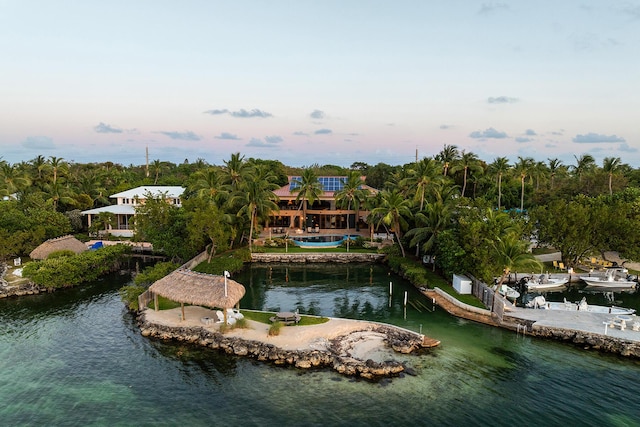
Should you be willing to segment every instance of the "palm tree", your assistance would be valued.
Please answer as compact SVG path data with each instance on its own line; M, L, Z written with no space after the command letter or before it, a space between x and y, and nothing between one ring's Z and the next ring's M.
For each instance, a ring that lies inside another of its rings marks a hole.
M578 176L579 182L581 182L583 174L590 171L594 169L595 165L595 161L594 157L589 154L584 154L579 157L573 155L576 160L576 164L573 168L575 174Z
M621 159L618 157L606 157L603 161L603 168L604 172L608 174L608 182L609 194L612 195L612 177L615 172L620 168L621 164Z
M432 203L427 204L424 211L418 212L415 216L415 220L417 227L410 230L406 233L406 237L411 237L410 246L415 246L427 253L435 246L439 234L450 226L452 214L452 204L446 200L439 199Z
M437 162L433 159L424 158L409 169L407 177L403 179L402 187L412 188L415 189L415 200L420 202L418 210L423 211L426 192L436 184L442 182L443 176L439 174Z
M539 188L540 180L546 178L549 172L549 170L544 162L538 161L539 162L534 162L530 170L530 175L533 180L534 178L536 183L535 187L536 191L540 189Z
M534 163L534 159L529 157L525 158L519 156L517 162L514 167L515 172L520 176L521 186L521 199L520 210L524 212L524 197L525 183L525 179L529 173Z
M160 174L161 174L161 172L165 170L165 165L158 158L151 163L151 168L155 175L154 182L153 184L156 185Z
M298 195L296 197L296 202L299 202L298 214L302 208L303 214L303 218L299 227L305 229L307 218L307 205L313 205L314 202L320 198L323 193L323 187L313 169L308 168L303 170L301 177L292 179L292 187L291 192ZM293 228L293 221L291 225Z
M229 161L224 161L225 165L226 178L226 182L231 186L231 191L236 191L244 179L246 174L249 167L247 163L244 160L244 156L241 156L240 153L233 153Z
M245 180L240 191L236 192L234 197L242 201L243 207L238 211L238 216L246 215L250 218L249 245L250 251L252 248L253 236L257 223L257 218L267 215L271 212L278 211L278 198L273 191L279 187L275 182L278 178L264 165L257 165L251 172L249 179Z
M547 158L549 163L550 183L550 188L553 189L554 187L554 182L555 178L558 173L563 167L562 161L556 158L552 159Z
M195 183L193 185L193 189L196 193L198 197L210 200L217 204L223 202L228 194L229 186L222 183L224 178L219 168L214 166L199 170L194 174Z
M440 161L443 165L443 175L446 176L449 168L458 158L459 154L457 146L453 145L449 145L445 144L442 151L435 156L435 160Z
M462 197L465 197L465 193L467 181L467 177L470 171L476 171L482 168L481 167L477 155L471 152L466 153L463 149L460 159L456 163L451 169L452 172L463 171L463 180Z
M502 186L502 179L504 175L508 172L510 168L509 161L506 157L496 157L489 167L490 171L497 176L498 190L498 210L501 210L501 200L502 192L501 194Z
M39 155L30 161L32 162L30 162L33 168L37 175L37 178L38 182L42 182L43 178L43 174L46 169L49 166L45 157L41 155Z
M403 257L405 257L405 251L402 242L402 229L407 226L407 222L404 217L411 217L411 212L410 207L412 202L404 197L401 193L396 190L390 191L384 190L380 193L381 201L380 205L374 208L372 212L376 217L380 218L378 224L382 223L387 226L391 226L400 247Z
M506 233L508 234L491 241L495 258L502 272L501 276L496 285L496 289L499 289L502 284L511 271L527 271L535 270L539 271L542 267L541 263L528 251L528 247L529 243L523 240L519 239L515 233Z
M363 188L362 190L363 181L362 177L358 171L350 171L345 180L343 178L343 185L342 189L337 191L334 195L337 203L344 205L345 201L347 204L347 210L350 212L352 203L355 211L355 221L356 231L358 231L358 221L360 205L366 198L368 193ZM349 217L350 213L347 213L347 234L349 234L350 224Z
M50 156L49 160L49 164L51 168L53 173L52 182L54 185L57 183L58 175L67 171L68 165L63 158L59 158L54 156Z
M0 195L7 196L16 193L25 189L32 183L26 172L19 170L15 164L11 165L3 160L0 164Z

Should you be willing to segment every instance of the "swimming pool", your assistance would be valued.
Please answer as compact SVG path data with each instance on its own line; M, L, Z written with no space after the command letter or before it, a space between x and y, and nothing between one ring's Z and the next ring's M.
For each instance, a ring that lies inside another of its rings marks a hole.
M321 236L303 236L291 237L294 244L300 247L338 247L349 237L352 241L360 235L323 235Z

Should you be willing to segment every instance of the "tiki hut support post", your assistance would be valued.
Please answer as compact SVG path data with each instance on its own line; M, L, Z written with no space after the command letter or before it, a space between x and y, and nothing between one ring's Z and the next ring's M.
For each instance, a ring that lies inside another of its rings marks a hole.
M184 303L182 301L181 304L181 312L182 312L181 316L181 320L184 321L185 319Z
M154 301L154 310L157 311L159 310L158 298L158 294L157 293L153 293Z
M236 306L245 293L245 287L232 280L228 280L226 275L214 275L199 273L184 268L179 268L150 286L149 291L153 293L154 297L161 296L173 301L180 302L182 306L182 320L185 320L184 304L208 307L219 307L224 309L224 322L227 323L227 309Z

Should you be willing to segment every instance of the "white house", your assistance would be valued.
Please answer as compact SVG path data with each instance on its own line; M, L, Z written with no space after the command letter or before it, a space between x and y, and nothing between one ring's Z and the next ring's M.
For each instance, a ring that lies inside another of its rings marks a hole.
M115 223L109 227L108 232L114 236L129 237L133 237L133 230L130 226L130 220L135 216L135 207L145 203L146 195L150 194L155 197L164 196L170 204L180 207L181 203L180 197L184 193L185 188L178 186L142 186L111 195L110 198L116 200L116 204L99 208L82 211L82 215L87 215L88 221L90 227L93 219L101 213L107 212L115 215Z

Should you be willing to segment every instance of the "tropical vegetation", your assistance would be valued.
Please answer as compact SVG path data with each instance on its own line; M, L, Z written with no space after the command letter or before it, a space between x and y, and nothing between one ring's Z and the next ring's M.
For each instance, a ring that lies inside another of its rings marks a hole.
M353 163L350 168L316 164L301 168L289 167L276 160L246 158L237 152L217 166L202 159L178 164L157 160L148 166L122 165L111 162L80 164L57 157L38 156L29 161L12 164L0 159L0 260L25 255L45 240L69 233L85 239L104 231L112 219L105 214L89 229L80 214L82 210L109 205L109 195L142 185L180 185L186 188L181 209L169 204L161 197L151 198L139 208L135 220L136 240L149 241L171 261L179 264L204 250L212 257L233 249L246 248L246 254L259 249L253 242L267 222L269 213L276 209L278 200L274 190L286 184L288 175L297 177L294 182L299 226L303 226L306 211L317 202L322 190L318 176L344 176L344 188L335 195L339 208L370 211L367 221L371 231L388 232L394 236L399 266L403 259L434 261L429 267L449 278L452 273L466 272L489 282L515 269L538 269L542 267L532 261L529 249L532 244L552 246L561 251L565 265L574 266L584 257L612 250L629 259L640 259L640 173L617 157L607 157L600 166L590 154L576 156L574 164L565 164L557 159L536 160L530 157L520 157L511 163L505 156L486 161L453 145L445 145L440 152L404 165ZM362 191L362 176L366 184L378 190L374 194ZM212 271L227 267L218 265Z

